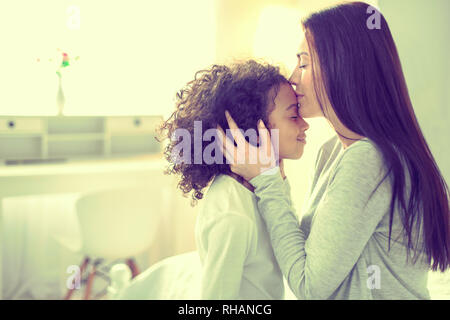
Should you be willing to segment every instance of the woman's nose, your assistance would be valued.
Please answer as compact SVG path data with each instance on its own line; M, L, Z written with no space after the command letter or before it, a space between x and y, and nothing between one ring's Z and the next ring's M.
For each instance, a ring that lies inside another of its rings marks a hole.
M294 88L295 90L299 83L299 71L297 67L292 73L289 79L290 84L296 88Z

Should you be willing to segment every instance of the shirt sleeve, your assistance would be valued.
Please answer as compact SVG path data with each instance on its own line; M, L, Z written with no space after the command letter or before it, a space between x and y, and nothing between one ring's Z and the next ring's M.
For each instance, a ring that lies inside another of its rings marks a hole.
M283 273L286 278L293 293L300 299L326 299L331 296L348 275L356 263L368 241L386 211L386 201L380 201L380 189L370 197L380 181L379 169L382 165L381 160L376 152L369 146L364 145L348 149L339 161L329 183L321 202L314 213L314 220L307 240L289 204L289 197L284 188L281 174L260 175L254 178L250 182L255 188L255 193L258 199L258 206L261 214L266 223L276 258Z
M248 217L236 214L225 214L213 222L208 229L206 236L206 255L203 264L202 287L202 299L209 300L231 300L238 299L246 259L251 250L251 240L253 225Z
M284 180L284 184L286 192L286 193L288 196L288 201L291 208L292 212L296 215L297 219L300 219L299 215L299 211L298 213L295 204L293 200L292 202L291 187L290 183L287 177Z
M292 199L290 195L291 195L291 188L290 183L287 177L284 180L284 185L286 192L288 196L288 200L290 205L292 206L293 202L292 204Z

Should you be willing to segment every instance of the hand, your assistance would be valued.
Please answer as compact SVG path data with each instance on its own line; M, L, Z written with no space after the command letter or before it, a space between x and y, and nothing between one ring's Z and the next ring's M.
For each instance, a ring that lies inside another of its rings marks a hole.
M253 178L277 165L278 154L273 148L269 132L261 120L258 123L258 129L260 145L259 147L254 146L247 142L234 121L231 117L228 112L225 112L228 124L233 138L237 145L237 147L235 147L233 142L225 134L222 128L218 125L217 129L221 132L218 135L221 141L222 151L226 158L232 172L242 176L245 180L249 181Z

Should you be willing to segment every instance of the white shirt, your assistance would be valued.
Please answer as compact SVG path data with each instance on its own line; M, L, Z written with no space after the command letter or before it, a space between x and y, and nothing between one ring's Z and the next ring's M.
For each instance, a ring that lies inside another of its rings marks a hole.
M202 266L201 299L218 299L222 300L231 299L253 300L260 299L284 299L284 293L283 277L274 255L268 233L257 209L257 200L255 194L231 177L226 175L219 175L214 180L204 197L199 203L199 213L197 218L195 234L196 242Z

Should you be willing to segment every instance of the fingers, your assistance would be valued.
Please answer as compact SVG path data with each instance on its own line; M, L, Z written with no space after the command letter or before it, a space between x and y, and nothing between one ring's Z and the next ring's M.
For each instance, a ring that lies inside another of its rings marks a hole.
M230 129L239 129L235 122L227 110L226 109L225 114L226 118Z
M235 163L234 155L236 152L234 144L225 134L222 128L221 129L220 125L217 126L218 134L217 136L219 140L218 142L223 154L225 157L227 161L227 163L231 164Z
M237 145L237 149L234 145L233 141L231 141L233 148L228 149L233 155L233 160L230 164L242 164L246 163L250 153L251 146L246 140L241 130L232 118L228 111L225 111L225 115L229 126L229 131Z
M260 144L259 148L248 143L243 134L234 121L228 112L226 112L226 117L232 137L227 136L221 127L217 126L219 143L223 154L230 166L231 171L236 173L244 177L253 177L263 171L275 166L278 159L278 153L273 150L273 142L278 147L278 129L272 130L272 136L261 120L258 123L258 131L260 140ZM234 141L236 141L237 146L234 145Z
M264 164L269 164L271 163L271 159L273 155L272 145L271 138L269 131L265 126L262 120L258 120L258 131L260 139L260 150L261 150L260 154L261 162Z
M225 111L225 115L230 129L230 133L231 133L238 146L244 145L246 142L244 137L240 129L236 124L232 117L231 116L228 111Z
M261 143L260 142L260 146L267 146L267 145L270 141L270 137L269 132L265 126L262 120L259 120L258 123L258 131Z

